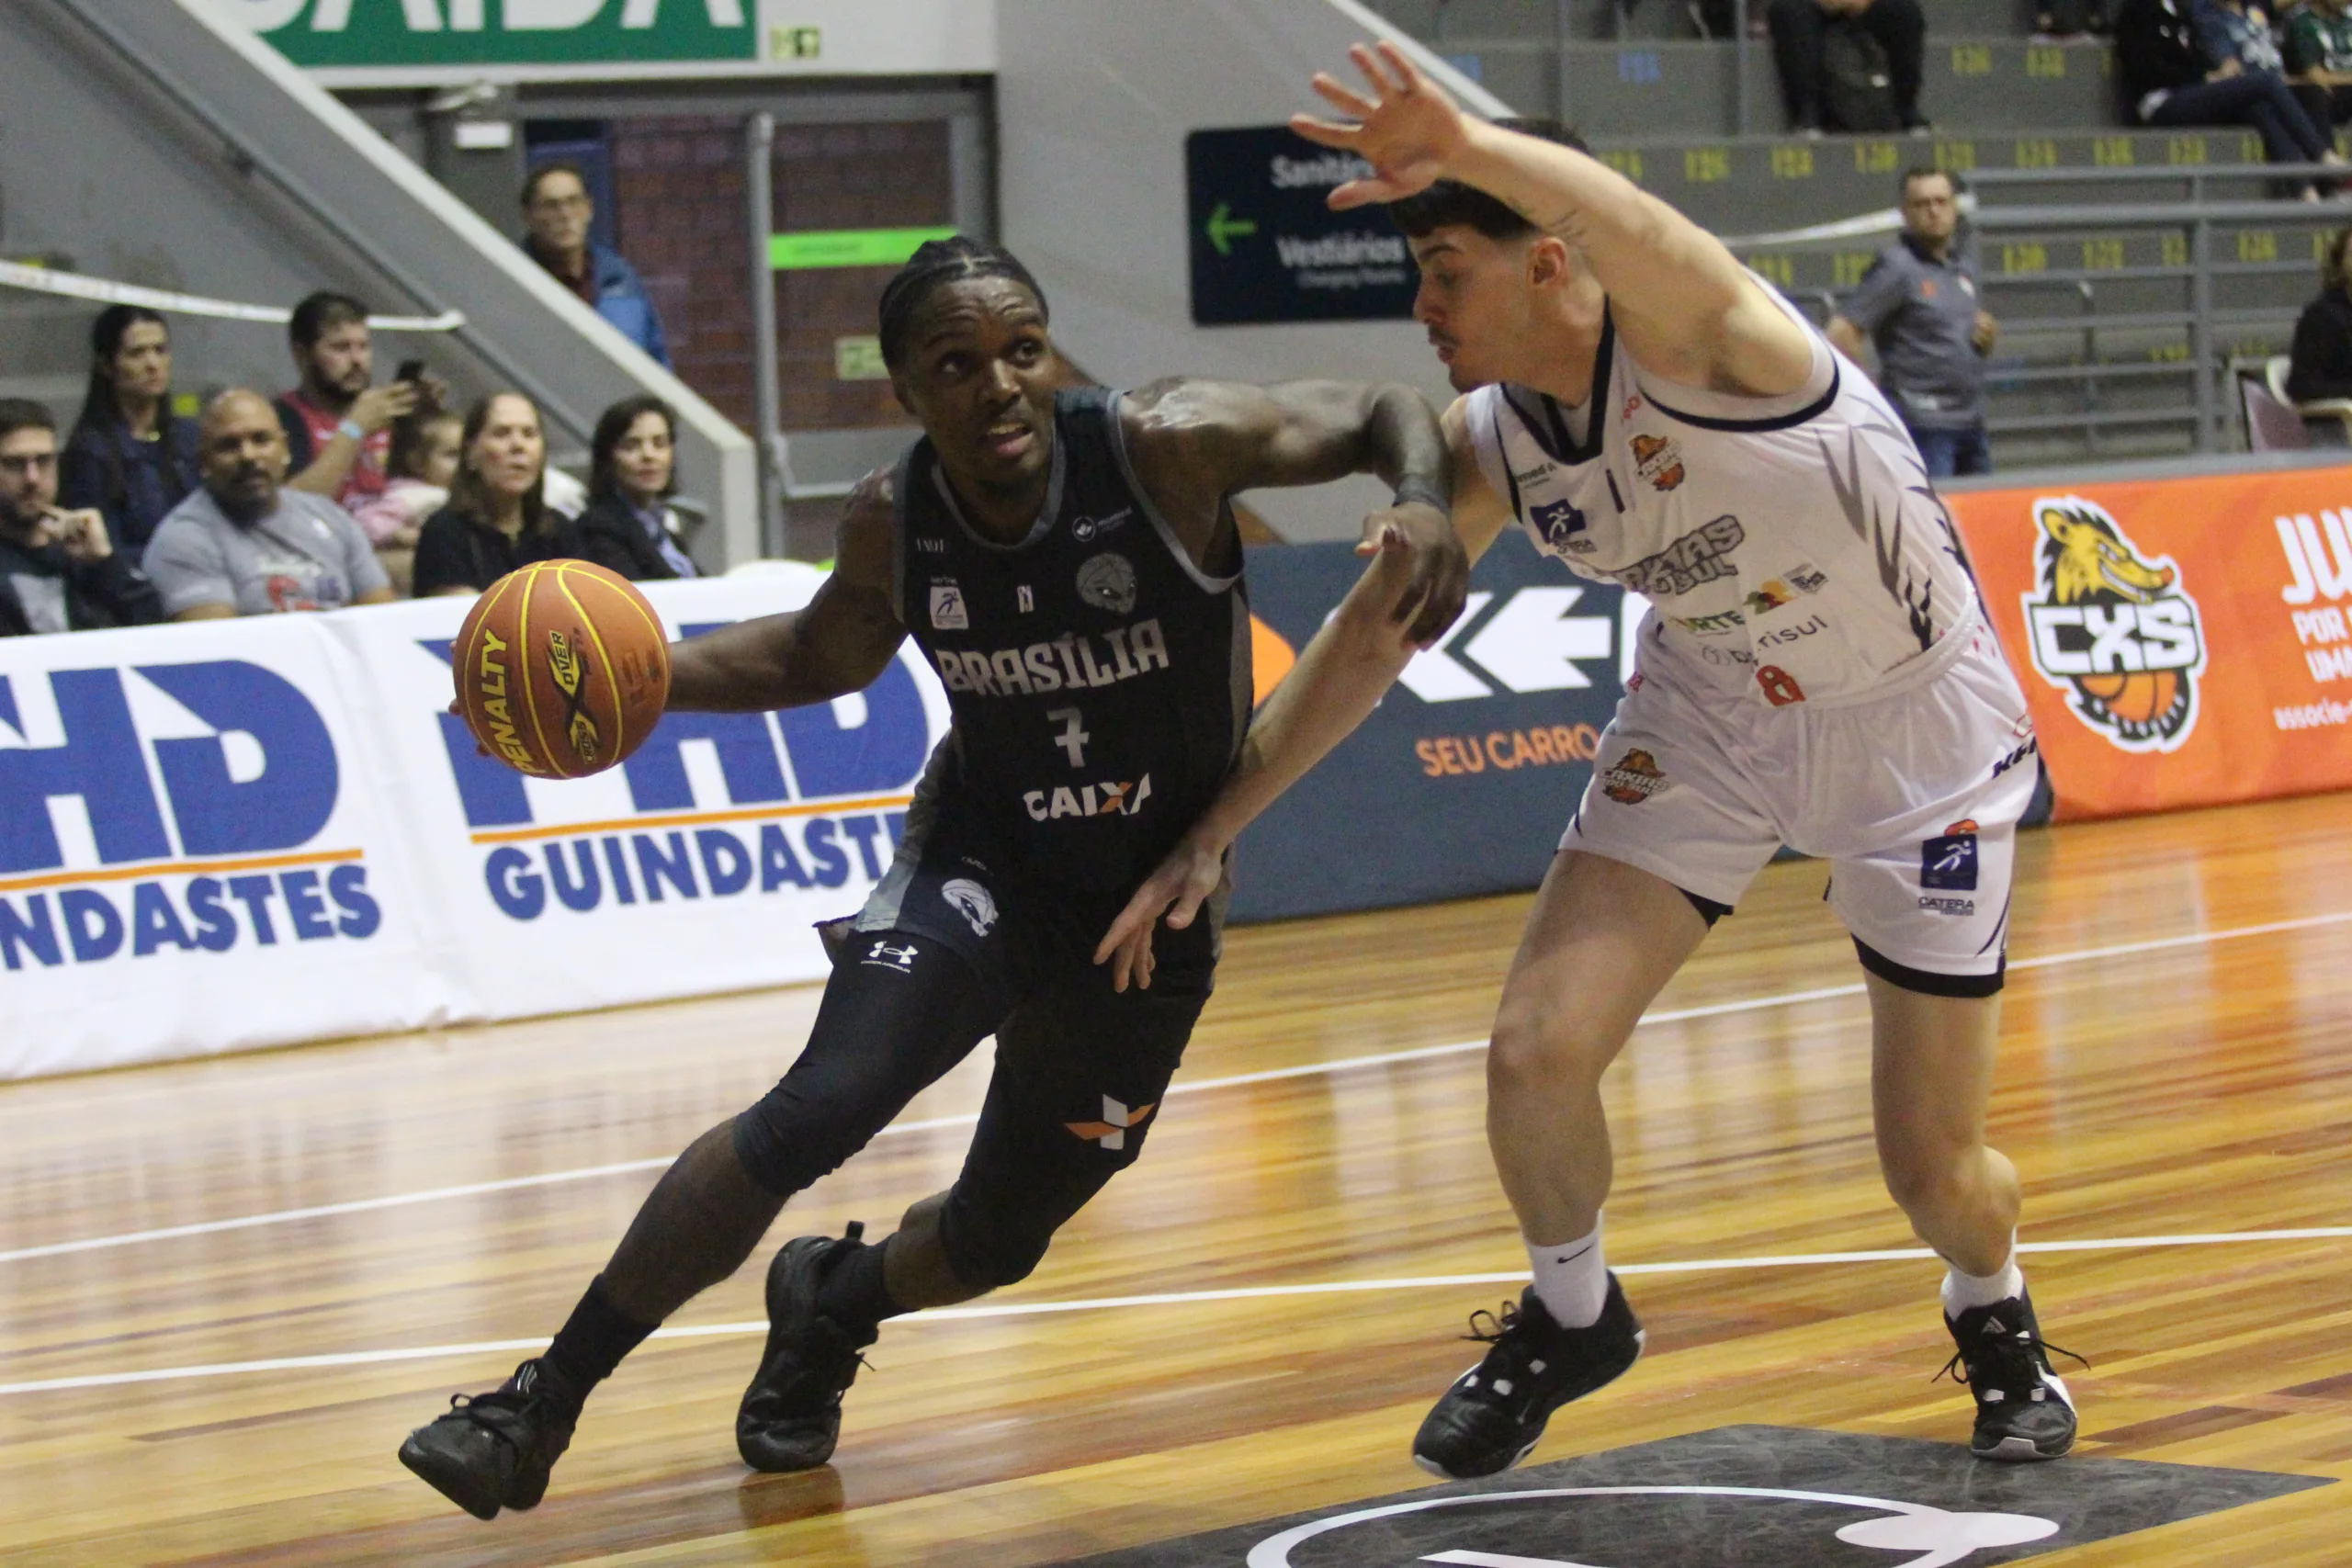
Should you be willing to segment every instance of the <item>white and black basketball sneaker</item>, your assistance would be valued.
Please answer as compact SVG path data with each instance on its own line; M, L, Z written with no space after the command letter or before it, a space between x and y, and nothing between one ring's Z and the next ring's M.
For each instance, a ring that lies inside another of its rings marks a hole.
M1938 1377L1950 1373L1970 1389L1977 1406L1971 1449L1977 1457L1998 1461L2029 1462L2062 1458L2072 1449L2078 1424L2067 1388L2051 1367L2050 1351L2086 1364L2081 1357L2043 1341L2029 1294L2022 1293L1989 1306L1969 1309L1944 1321L1959 1348Z
M1555 1322L1531 1286L1515 1306L1506 1303L1498 1318L1483 1311L1472 1314L1469 1338L1490 1347L1481 1362L1459 1378L1427 1416L1415 1438L1412 1457L1423 1470L1456 1481L1496 1473L1515 1466L1535 1447L1555 1410L1609 1383L1631 1367L1642 1353L1645 1337L1612 1272L1600 1317L1588 1328L1566 1329Z

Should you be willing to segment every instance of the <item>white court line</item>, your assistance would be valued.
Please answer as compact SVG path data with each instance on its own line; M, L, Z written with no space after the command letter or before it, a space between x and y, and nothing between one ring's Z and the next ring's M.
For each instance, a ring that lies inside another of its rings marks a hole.
M163 1240L221 1233L664 1168L677 1157L673 1155L643 1159L126 1233L0 1251L0 1263L87 1252ZM2335 913L2109 946L2015 961L2012 970L2052 967L2352 922L2352 909ZM1289 1067L1170 1084L1168 1097L1426 1060L1485 1050L1487 1041L1484 1039L1323 1061ZM1864 985L1856 983L1645 1014L1639 1024L1650 1026L1864 995ZM876 1135L905 1134L975 1124L977 1112L892 1123Z
M895 1322L910 1323L1012 1317L1337 1294L1525 1283L1524 1271L1307 1283L933 1309L907 1314ZM540 1350L548 1341L542 1337L369 1350L96 1374L0 1384L0 1396L249 1374ZM2163 1248L2289 1241L2352 1239L2352 1226L2334 1226L2018 1244L2019 1254ZM1620 1277L1934 1259L1936 1254L1925 1247L1613 1265ZM657 1329L653 1339L684 1339L765 1334L768 1323L755 1321Z

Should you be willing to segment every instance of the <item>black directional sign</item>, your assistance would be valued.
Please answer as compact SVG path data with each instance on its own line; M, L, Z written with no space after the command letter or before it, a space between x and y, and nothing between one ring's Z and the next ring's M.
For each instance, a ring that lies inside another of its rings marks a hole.
M1405 243L1380 206L1333 213L1325 201L1334 186L1370 170L1361 158L1318 147L1283 127L1196 130L1187 137L1186 151L1193 317L1201 325L1408 318L1419 276Z
M2084 1457L2045 1466L1994 1466L1973 1460L1962 1445L1768 1427L1731 1427L1507 1473L1086 1558L1085 1568L1365 1568L1429 1562L1494 1568L1987 1568L2325 1485L2327 1478Z

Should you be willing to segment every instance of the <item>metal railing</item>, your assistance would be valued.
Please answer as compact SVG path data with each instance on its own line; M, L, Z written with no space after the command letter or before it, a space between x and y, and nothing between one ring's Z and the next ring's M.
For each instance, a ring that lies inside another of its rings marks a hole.
M2004 337L2065 337L2079 344L2076 363L2013 365L1993 370L1990 379L2006 386L2075 385L2081 390L2078 412L2007 415L1989 423L1995 434L2078 430L2094 452L2103 431L2168 425L2188 425L2195 451L2218 450L2228 428L2226 383L2235 348L2222 342L2224 332L2290 330L2301 304L2224 305L2216 288L2225 278L2300 277L2317 285L2317 263L2308 259L2224 258L2217 254L2217 236L2232 229L2301 231L2352 225L2352 207L2336 201L2226 198L2215 187L2352 179L2341 164L2259 164L1986 171L1965 175L1975 190L1973 228L1981 240L2044 239L2053 234L2173 233L2181 239L2161 265L1978 270L1978 288L2018 295L2064 292L2076 308L2043 315L2001 315ZM2101 360L2101 338L2153 332L2178 332L2186 336L2184 358L2142 362ZM2178 309L2102 310L2101 289L2154 282L2181 286ZM2109 407L2102 394L2118 383L2187 380L2184 399L2176 405L2138 408ZM2009 192L2042 187L2058 196L2100 186L2128 190L2128 199L2008 201ZM1849 237L1773 236L1780 249L1803 250L1851 243ZM1832 311L1843 291L1811 290Z

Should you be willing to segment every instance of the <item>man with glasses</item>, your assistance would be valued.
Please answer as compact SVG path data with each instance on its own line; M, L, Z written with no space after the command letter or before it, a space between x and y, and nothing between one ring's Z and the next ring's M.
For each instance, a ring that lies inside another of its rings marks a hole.
M114 551L103 517L96 510L68 511L57 506L59 446L53 415L38 401L0 398L0 636L33 635L155 623L163 617L158 592L130 558Z
M533 258L664 367L671 364L660 317L635 268L614 250L591 240L595 209L581 169L570 164L558 162L541 164L532 172L522 191L521 203L528 233L523 243Z

